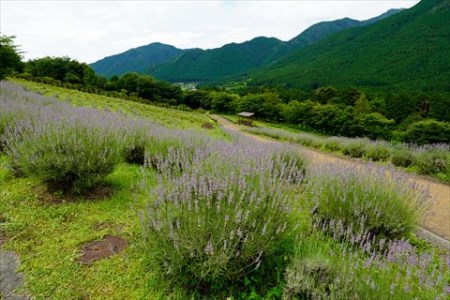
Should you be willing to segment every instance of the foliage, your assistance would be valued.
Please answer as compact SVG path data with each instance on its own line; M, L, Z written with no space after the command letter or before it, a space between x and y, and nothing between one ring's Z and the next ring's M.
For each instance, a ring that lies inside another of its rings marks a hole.
M415 165L417 165L419 173L422 174L450 173L450 156L447 150L447 152L436 150L431 149L432 150L425 150L418 153L416 157Z
M393 170L389 170L370 168L366 170L350 169L329 165L314 171L306 192L307 199L314 205L317 216L323 222L342 222L344 227L356 234L366 231L372 236L386 237L391 239L404 237L415 228L425 207L423 202L424 198L419 191L415 191L402 177ZM389 172L391 179L386 178L385 172ZM398 218L399 214L403 218Z
M405 167L405 168L411 165L415 162L415 157L410 151L406 150L397 150L393 152L391 157L391 161L394 166L401 167Z
M425 144L438 143L450 143L450 123L446 122L441 122L433 120L424 120L419 122L411 124L406 130L403 135L403 141L406 142L415 143L421 145Z
M389 145L385 144L379 142L377 143L371 143L366 146L364 157L370 160L375 161L385 161L389 159L391 154L390 152Z
M362 157L365 153L366 149L365 149L367 141L360 139L356 139L354 140L350 140L343 144L343 153L346 155L353 157L358 158Z
M448 36L450 25L447 21L450 17L450 10L447 8L435 9L444 1L440 0L425 0L410 9L403 11L377 23L366 26L351 28L330 36L307 47L292 51L271 65L257 69L248 76L254 85L278 85L309 89L331 85L340 87L351 86L369 87L377 89L428 91L450 91L450 86L448 81L450 58L447 54L450 50L450 43ZM402 113L399 109L391 113Z
M6 76L11 74L15 72L19 72L23 69L23 65L20 53L17 45L14 44L15 36L10 36L0 35L0 80L3 80Z

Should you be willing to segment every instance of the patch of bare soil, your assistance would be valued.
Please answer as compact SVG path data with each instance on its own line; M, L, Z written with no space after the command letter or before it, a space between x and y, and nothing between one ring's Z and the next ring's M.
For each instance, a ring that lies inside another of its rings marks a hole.
M128 242L124 239L120 237L116 236L108 235L102 240L96 241L92 241L88 243L83 246L81 252L82 256L80 257L78 261L83 264L91 264L97 260L108 258L123 251L128 245Z
M450 186L421 176L405 173L405 175L409 181L417 185L419 189L428 191L429 195L428 197L431 203L430 212L422 222L422 226L433 233L447 240L450 240ZM341 157L331 154L304 148L299 145L299 146L310 159L312 165L327 163L338 163L346 167L359 168L366 167L366 163L351 158ZM213 117L226 129L235 131L255 140L264 143L278 143L278 141L260 136L256 136L245 132L240 132L239 127L231 122L221 117L214 115Z
M114 191L113 187L109 186L99 186L95 187L90 190L84 195L75 195L67 192L63 193L62 190L55 188L47 188L40 186L35 187L35 191L40 201L45 204L58 204L70 202L75 202L81 199L92 200L90 201L100 200L111 197Z
M205 123L200 126L203 128L208 129L212 129L215 127L211 124L209 123Z

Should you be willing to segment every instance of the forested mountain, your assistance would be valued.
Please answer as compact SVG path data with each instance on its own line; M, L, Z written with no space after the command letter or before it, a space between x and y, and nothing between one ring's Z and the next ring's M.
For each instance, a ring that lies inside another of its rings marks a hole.
M99 74L104 76L121 75L127 72L134 72L150 74L158 78L175 82L179 81L188 82L215 82L246 75L251 71L266 65L272 64L292 51L312 44L334 33L353 27L371 24L387 17L400 10L391 10L379 16L365 21L360 21L347 18L333 21L321 22L313 25L294 38L286 42L274 38L260 37L241 43L231 43L218 48L208 50L196 49L182 50L171 46L158 43L154 43L141 47L129 50L123 53L107 57L92 64L92 68Z
M106 57L90 65L96 73L109 77L116 75L121 75L130 72L135 72L144 73L150 66L168 61L169 60L182 54L184 50L179 49L173 46L155 42L157 43L152 43L145 46L138 47L119 54Z
M293 52L269 67L262 68L250 76L255 84L270 84L311 89L324 85L345 86L365 86L381 88L393 87L423 90L450 91L450 0L424 0L412 8L401 12L389 18L368 26L352 28L333 35L305 48Z
M355 20L350 18L346 18L338 20L332 21L321 22L311 26L304 31L300 34L289 41L290 44L297 45L298 48L310 45L330 35L349 28L360 26L370 25L397 13L404 9L392 9L379 16L363 21Z
M234 43L228 44L220 48L208 50L198 50L188 51L179 57L169 62L153 66L148 73L158 78L174 82L180 81L185 82L193 82L211 83L224 82L231 78L238 76L243 77L251 71L264 66L272 64L292 51L312 44L332 34L351 27L368 25L395 14L398 10L391 10L375 18L364 21L360 21L347 18L339 20L318 23L310 27L300 34L289 41L284 42L275 38L259 37L243 43L238 44Z
M237 75L242 74L273 61L290 50L289 44L275 38L259 37L246 42L238 44L234 43L228 44L218 49L204 50L198 49L187 51L179 57L173 60L163 64L157 65L149 69L149 73L158 78L175 82L180 81L187 82L191 81L206 82L232 75Z

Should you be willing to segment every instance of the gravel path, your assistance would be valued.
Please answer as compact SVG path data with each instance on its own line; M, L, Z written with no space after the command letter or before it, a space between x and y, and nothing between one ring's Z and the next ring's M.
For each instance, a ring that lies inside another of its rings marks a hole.
M450 186L427 178L411 174L405 173L409 181L417 184L418 188L428 191L432 201L431 212L422 223L422 227L416 232L421 236L429 241L444 247L450 249ZM300 146L303 150L311 159L311 164L332 163L338 163L348 167L360 168L366 166L366 163L355 159L337 156L332 154L326 153L305 148ZM240 133L261 143L280 143L280 142L269 138L251 134L240 131L239 126L219 116L215 115L213 117L223 128Z

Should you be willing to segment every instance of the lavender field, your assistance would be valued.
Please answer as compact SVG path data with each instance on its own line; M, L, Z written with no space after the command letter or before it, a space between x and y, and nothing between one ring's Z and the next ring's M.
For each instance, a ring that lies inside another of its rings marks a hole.
M308 155L294 145L269 143L263 145L234 132L198 130L208 117L184 113L178 129L175 111L168 112L170 126L164 126L164 112L148 113L143 105L134 110L124 102L107 99L115 110L102 107L106 100L93 95L88 101L73 102L77 96L53 98L28 91L17 84L0 82L0 241L4 241L2 248L16 252L22 261L19 270L25 277L24 286L13 292L17 295L27 295L34 299L448 299L450 295L450 253L415 237L414 230L426 215L428 206L425 195L393 170L388 178L383 171L354 170L337 165L310 166ZM81 261L83 244L115 235L127 241L127 248L116 255L87 264Z

